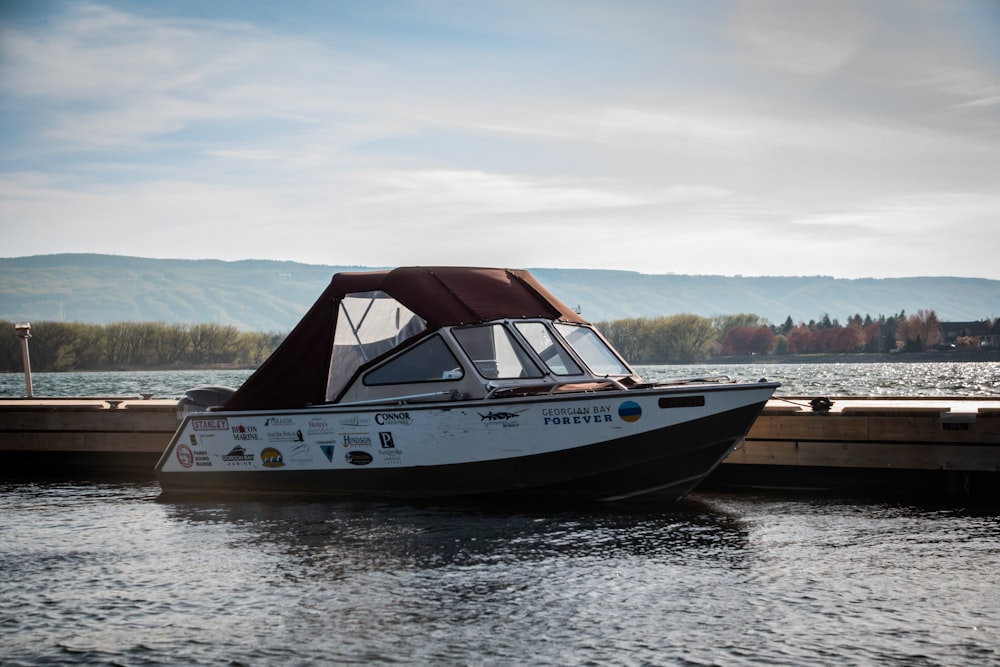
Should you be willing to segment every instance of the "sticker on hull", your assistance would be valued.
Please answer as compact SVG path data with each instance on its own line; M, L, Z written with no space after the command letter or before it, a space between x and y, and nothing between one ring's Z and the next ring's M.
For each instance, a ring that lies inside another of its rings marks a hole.
M618 411L619 416L623 421L630 422L636 422L642 417L642 410L640 405L633 401L625 401L619 406Z
M180 444L176 450L176 456L180 465L185 468L191 468L194 464L194 455L191 449L185 444Z
M277 468L285 466L282 453L277 448L271 447L265 447L260 454L261 464L267 468Z
M347 462L353 465L362 466L370 464L374 459L370 453L363 451L349 451L346 455Z

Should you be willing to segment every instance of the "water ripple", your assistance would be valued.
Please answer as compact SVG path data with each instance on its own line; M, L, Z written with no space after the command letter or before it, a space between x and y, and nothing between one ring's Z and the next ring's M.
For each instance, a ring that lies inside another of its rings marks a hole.
M762 377L782 382L777 394L806 396L823 395L930 396L1000 396L1000 362L805 363L768 363L775 358L769 356L766 363L748 364L659 365L640 366L636 369L646 380L655 381L715 375L727 375L744 381L755 381ZM74 373L34 373L33 392L38 396L135 396L150 394L160 398L181 397L187 389L204 384L238 387L251 374L250 370L201 371L94 372ZM23 377L15 373L0 374L0 396L22 397L25 387Z
M555 508L319 501L160 502L156 485L0 484L0 566L7 575L0 583L0 662L6 665L85 664L136 665L376 664L691 665L982 665L1000 658L1000 516L990 511L850 501L808 496L701 495L681 504Z

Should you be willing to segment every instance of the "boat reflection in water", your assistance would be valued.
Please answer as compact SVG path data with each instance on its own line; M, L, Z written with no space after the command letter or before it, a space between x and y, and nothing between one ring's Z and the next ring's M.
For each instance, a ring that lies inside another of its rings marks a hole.
M521 495L610 501L647 495L677 499L689 493L740 442L778 385L772 382L738 383L725 376L646 383L592 325L557 299L524 270L409 267L386 271L337 274L311 309L270 358L237 390L203 388L191 391L181 403L187 414L155 469L164 492L247 491L414 498L489 495Z
M740 566L747 556L748 528L739 518L709 503L690 498L679 504L641 503L593 505L583 510L577 505L532 508L530 502L436 501L317 500L303 497L278 500L227 499L221 500L160 497L170 521L209 528L229 551L245 546L280 560L283 572L308 571L324 580L355 577L361 572L391 574L460 567L516 566L520 568L552 559L593 560L596 565L639 557L689 563L691 552L717 554L720 565Z

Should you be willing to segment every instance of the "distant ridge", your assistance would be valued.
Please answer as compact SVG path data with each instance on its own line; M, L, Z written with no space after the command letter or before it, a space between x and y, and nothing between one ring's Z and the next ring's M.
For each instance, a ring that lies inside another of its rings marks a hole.
M385 267L329 266L270 260L241 261L158 259L96 254L59 254L0 259L0 319L11 321L68 321L94 323L145 321L173 323L218 323L246 330L284 332L292 328L320 294L334 273ZM691 313L708 317L751 312L779 325L790 315L794 322L818 320L825 314L842 322L854 314L878 316L932 309L945 322L993 319L1000 315L1000 280L939 277L841 279L823 276L793 277L737 277L702 275L654 275L612 270L528 268L548 289L591 321Z

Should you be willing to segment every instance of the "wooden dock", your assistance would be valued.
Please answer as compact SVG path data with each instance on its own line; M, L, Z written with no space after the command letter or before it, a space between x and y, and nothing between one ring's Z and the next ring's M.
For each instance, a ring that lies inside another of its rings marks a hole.
M152 479L154 465L165 448L178 425L176 399L144 399L140 397L93 397L89 398L33 398L0 400L0 454L4 463L2 470L8 474L66 473L121 475Z
M993 398L908 398L832 397L829 410L815 410L809 397L783 397L770 400L745 441L706 482L707 487L833 488L849 491L896 491L1000 498L1000 396ZM45 474L127 475L139 479L152 479L152 468L178 425L177 400L134 397L94 397L88 398L0 399L0 454L4 463L0 474Z
M809 397L771 399L742 444L710 478L711 485L792 488L826 488L868 492L931 491L978 497L1000 497L1000 396L993 398L928 398L832 397L829 410L815 410Z

